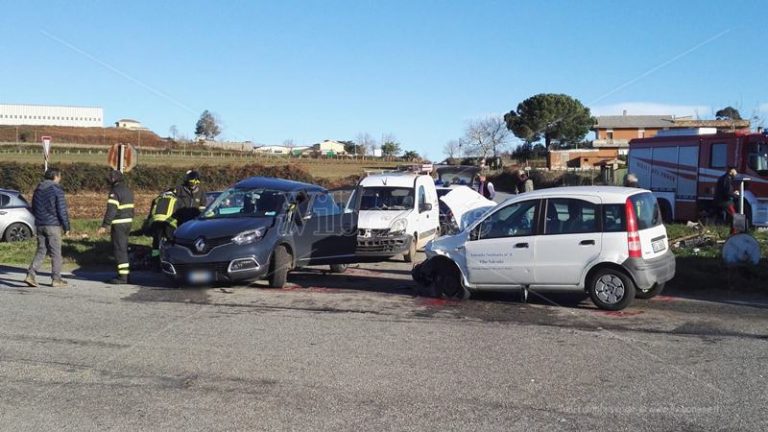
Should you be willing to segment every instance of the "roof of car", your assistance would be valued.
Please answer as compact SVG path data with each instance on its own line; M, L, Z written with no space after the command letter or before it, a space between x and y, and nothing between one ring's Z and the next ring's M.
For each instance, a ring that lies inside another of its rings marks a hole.
M17 190L6 189L4 188L0 188L0 192L12 194L19 194L21 193Z
M408 187L412 188L416 179L419 177L428 177L432 181L430 176L422 174L409 173L403 172L392 172L394 173L372 174L360 180L360 185L363 186L373 187L377 186L386 187Z
M234 187L241 188L261 188L273 190L289 192L302 190L311 191L323 191L326 189L317 185L290 180L268 177L255 176L240 181L234 185Z
M623 203L628 196L643 192L649 192L645 189L615 186L565 186L552 188L540 189L524 193L523 196L531 198L547 198L555 196L560 197L567 197L570 195L580 195L599 196L603 201ZM513 198L520 196L514 194Z

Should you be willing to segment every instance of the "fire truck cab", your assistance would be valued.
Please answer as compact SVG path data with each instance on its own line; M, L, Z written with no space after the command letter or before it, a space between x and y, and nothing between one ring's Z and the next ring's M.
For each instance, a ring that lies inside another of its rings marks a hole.
M630 140L628 159L629 172L637 175L640 187L650 190L656 195L665 221L680 220L697 220L704 212L713 211L715 189L718 178L725 173L729 166L735 166L738 172L737 182L744 182L744 213L752 226L768 227L768 133L720 132L713 128L663 130L655 137Z

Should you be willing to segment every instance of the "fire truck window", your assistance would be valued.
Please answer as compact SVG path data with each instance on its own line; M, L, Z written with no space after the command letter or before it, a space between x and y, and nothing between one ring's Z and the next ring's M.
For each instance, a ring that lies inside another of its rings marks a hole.
M751 147L748 159L749 167L761 175L766 175L768 172L768 143L753 143Z
M726 168L727 164L727 145L724 143L720 143L716 144L713 144L711 148L710 168Z

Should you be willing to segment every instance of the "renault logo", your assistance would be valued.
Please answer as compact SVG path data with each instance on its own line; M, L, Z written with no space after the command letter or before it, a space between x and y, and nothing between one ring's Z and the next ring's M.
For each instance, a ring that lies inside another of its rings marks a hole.
M201 238L199 238L194 242L194 246L197 251L197 252L202 253L205 249L206 245L204 240L201 236Z

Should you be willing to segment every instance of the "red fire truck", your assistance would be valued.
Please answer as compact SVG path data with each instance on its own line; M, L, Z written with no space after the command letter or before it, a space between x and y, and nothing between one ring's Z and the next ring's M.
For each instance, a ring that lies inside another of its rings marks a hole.
M655 137L634 139L629 142L629 172L637 175L640 187L653 191L656 196L665 220L696 220L705 212L720 213L713 210L715 188L719 177L724 174L729 166L735 166L738 172L737 182L744 180L744 213L751 224L760 227L768 226L768 133L735 132L723 133L711 128L699 128L662 131Z

